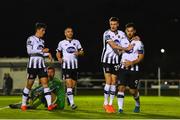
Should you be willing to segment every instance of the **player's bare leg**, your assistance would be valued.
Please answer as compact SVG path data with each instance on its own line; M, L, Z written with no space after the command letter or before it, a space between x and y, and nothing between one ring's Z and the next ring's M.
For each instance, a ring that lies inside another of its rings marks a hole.
M127 88L123 85L120 85L118 88L118 92L117 96L118 100L118 105L119 113L122 113L123 111L124 97L124 93L126 89Z
M113 106L113 102L116 90L116 87L117 75L112 74L111 76L111 80L110 91L110 97L109 106L111 110L112 113L115 113L115 110Z
M57 105L56 104L52 104L51 100L52 100L51 96L51 92L48 86L48 78L47 77L43 77L39 79L41 80L40 81L44 89L44 94L47 102L48 108L49 111L53 110Z
M22 102L21 108L24 112L27 108L27 105L26 105L29 94L30 91L34 83L34 79L28 79L27 82L26 87L23 89Z
M67 95L68 99L70 103L70 105L73 110L77 108L78 107L74 104L74 100L73 89L75 84L74 80L70 79L66 79Z
M138 89L130 89L129 92L133 95L135 102L135 107L134 112L138 113L139 111L140 113L140 97Z
M111 113L111 110L109 109L108 100L110 92L111 81L112 81L111 73L104 73L104 75L106 83L104 87L104 105L103 106L105 110L107 113Z

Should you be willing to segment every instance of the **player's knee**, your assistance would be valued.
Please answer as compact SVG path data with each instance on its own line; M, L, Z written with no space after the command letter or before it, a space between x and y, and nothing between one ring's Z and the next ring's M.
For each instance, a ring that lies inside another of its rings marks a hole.
M134 96L136 96L138 93L138 91L133 89L130 89L129 92Z
M116 80L112 80L111 85L116 85Z

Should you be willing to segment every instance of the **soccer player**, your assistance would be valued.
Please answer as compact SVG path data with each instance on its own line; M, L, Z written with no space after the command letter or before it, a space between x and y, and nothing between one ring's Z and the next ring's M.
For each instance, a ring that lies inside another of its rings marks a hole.
M124 95L125 89L126 91L126 86L129 86L129 92L133 95L135 102L135 107L134 112L140 112L140 98L138 90L139 77L139 66L138 64L143 60L144 56L144 48L143 44L138 38L138 36L135 37L136 33L136 29L134 24L132 23L128 23L126 26L125 31L131 45L133 45L133 49L127 52L124 52L122 55L122 56L120 67L119 82L118 92L117 96L118 100L119 113L122 113L123 111Z
M55 77L55 69L52 67L48 67L48 81L49 79L48 85L50 89L52 98L52 102L57 104L57 109L64 109L65 103L65 95L64 86L60 81L60 80ZM29 95L27 104L27 108L30 109L35 109L42 104L45 104L43 105L47 106L47 102L44 99L44 93L42 85L41 84L30 91L32 92ZM17 103L19 104L10 104L9 107L15 109L20 109L21 107L21 103Z
M30 91L34 83L35 78L38 76L39 78L39 80L42 85L44 89L44 92L48 107L49 112L50 111L53 110L56 106L56 104L52 104L51 99L51 94L50 90L48 86L48 80L47 69L46 69L44 57L47 56L49 56L51 60L52 58L48 48L45 48L44 44L44 40L42 39L45 33L46 29L46 25L43 23L37 23L35 26L35 35L30 36L27 40L27 52L29 56L29 60L27 68L28 75L26 87L23 90L22 100L22 104L21 108L24 112L27 108L27 105L26 105L29 94Z
M77 107L74 103L74 101L73 90L75 86L77 81L78 67L78 56L82 56L84 53L83 49L79 41L73 38L73 29L71 27L67 27L64 32L66 38L63 40L59 42L57 49L57 53L56 55L58 60L61 65L62 63L62 69L63 79L65 80L67 89L67 97L69 104L70 102L71 109L76 109Z
M111 17L109 20L110 29L104 32L103 39L103 50L101 58L101 62L102 62L105 79L106 85L105 83L104 92L104 104L103 106L106 112L109 113L114 113L115 111L114 107L112 105L116 90L116 85L117 77L118 65L120 64L120 60L119 53L124 50L128 50L132 49L132 46L126 47L126 48L120 45L123 44L128 44L128 41L125 35L125 33L119 30L118 31L119 23L119 19L115 17ZM108 101L109 97L109 93L110 95L110 101Z

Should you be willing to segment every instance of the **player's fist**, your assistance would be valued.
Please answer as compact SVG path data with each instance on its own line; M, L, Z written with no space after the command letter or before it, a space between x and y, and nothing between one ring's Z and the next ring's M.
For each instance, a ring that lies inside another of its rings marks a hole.
M77 52L76 50L74 53L75 56L78 56L79 54L78 50Z
M41 51L44 53L48 53L49 52L49 48L45 48Z
M58 60L61 65L63 63L63 59L61 58L58 59Z

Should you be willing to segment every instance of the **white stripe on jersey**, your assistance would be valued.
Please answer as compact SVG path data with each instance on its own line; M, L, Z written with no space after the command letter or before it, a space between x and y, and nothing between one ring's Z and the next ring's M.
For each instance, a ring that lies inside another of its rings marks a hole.
M127 39L125 35L124 32L123 32L119 30L117 31L117 35L116 33L109 30L107 30L103 35L103 50L101 58L101 62L104 63L113 64L117 64L121 63L118 61L120 61L119 54L117 54L117 51L113 50L109 44L107 43L109 40L113 40L117 45L121 46L121 40L126 39ZM127 41L129 40L125 40Z
M82 49L82 47L79 41L74 39L70 41L68 40L63 40L59 42L57 50L58 51L62 52L63 60L62 68L65 69L78 69L78 60L77 56L74 55L74 51L75 52Z

